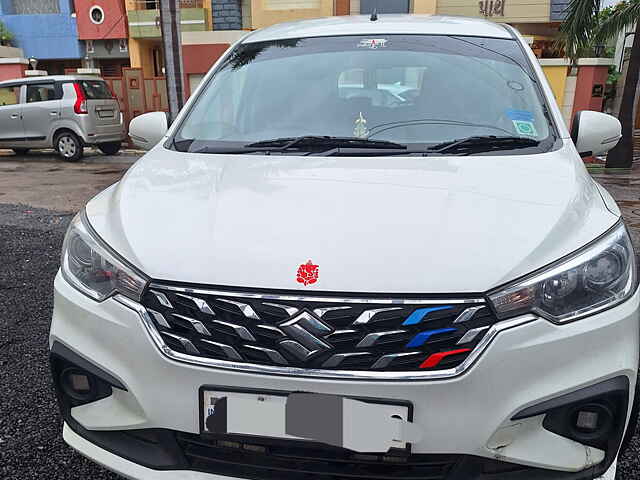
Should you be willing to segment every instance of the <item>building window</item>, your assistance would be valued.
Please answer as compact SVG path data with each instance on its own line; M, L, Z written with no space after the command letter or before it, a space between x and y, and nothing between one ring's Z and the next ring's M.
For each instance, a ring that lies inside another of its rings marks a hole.
M128 46L127 39L119 39L119 50L121 53L125 53L128 52Z
M5 14L12 15L39 14L53 14L60 13L59 0L10 0L5 3L6 9Z
M360 5L362 15L363 14L371 14L375 8L379 14L387 14L410 13L410 0L386 0L382 1L374 0L361 0Z
M86 53L94 53L95 51L94 44L93 40L87 40L86 43Z
M93 23L98 25L103 23L104 21L104 17L105 17L103 9L99 6L92 6L89 11L89 17L92 22Z

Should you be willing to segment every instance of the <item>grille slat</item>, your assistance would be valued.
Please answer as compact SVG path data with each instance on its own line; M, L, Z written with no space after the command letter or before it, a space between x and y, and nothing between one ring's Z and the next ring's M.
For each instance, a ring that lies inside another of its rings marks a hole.
M219 440L204 438L193 434L179 433L177 439L186 457L192 468L222 475L230 467L236 475L255 479L266 480L287 478L293 480L301 480L309 478L327 480L357 479L366 480L444 480L458 460L450 455L411 455L403 453L399 455L383 454L360 454L336 447L320 446L312 442L281 440L254 439L245 441L245 437L233 435L221 435Z
M444 300L436 302L404 300L346 299L315 297L310 298L249 294L229 293L228 299L222 291L184 290L155 284L144 296L142 302L154 320L156 329L163 335L171 349L182 354L263 365L325 370L417 372L455 368L465 360L497 320L487 306L477 301ZM462 344L466 352L449 356L440 354L460 349ZM430 358L441 359L440 363L426 360Z

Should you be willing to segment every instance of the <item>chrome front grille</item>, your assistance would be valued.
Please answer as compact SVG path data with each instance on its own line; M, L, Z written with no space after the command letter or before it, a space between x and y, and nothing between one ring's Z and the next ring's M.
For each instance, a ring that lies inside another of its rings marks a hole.
M437 300L385 298L341 298L320 296L306 297L182 288L153 283L142 300L157 343L161 341L163 349L184 359L202 359L213 365L217 361L235 363L239 369L242 365L281 368L285 374L288 369L334 372L430 372L455 369L468 362L488 336L497 320L481 298Z

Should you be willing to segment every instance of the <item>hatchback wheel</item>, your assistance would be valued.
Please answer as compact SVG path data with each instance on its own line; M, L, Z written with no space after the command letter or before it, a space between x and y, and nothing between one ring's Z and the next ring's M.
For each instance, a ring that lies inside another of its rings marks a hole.
M122 143L120 142L108 142L110 143L106 143L98 144L98 148L106 155L115 155L119 153Z
M67 161L74 162L78 161L83 156L83 147L81 142L75 134L71 132L64 132L57 135L54 144L55 148L63 159Z
M26 155L29 151L29 149L27 148L14 148L12 149L16 155Z

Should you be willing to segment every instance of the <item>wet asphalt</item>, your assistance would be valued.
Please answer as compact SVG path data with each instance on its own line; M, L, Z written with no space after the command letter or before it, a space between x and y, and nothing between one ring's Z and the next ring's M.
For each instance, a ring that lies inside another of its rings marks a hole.
M16 204L0 204L0 480L44 479L77 480L103 480L120 478L80 456L64 443L61 436L62 422L55 401L49 372L47 339L53 303L53 280L59 265L59 256L65 230L73 214L57 212ZM620 177L598 178L622 203L627 223L640 230L640 208L636 211L628 202L634 202L640 207L640 198L637 193L640 186L640 175L633 180ZM617 480L640 480L640 431L636 433L630 447L619 463ZM629 191L623 187L631 188L633 199L624 197Z

